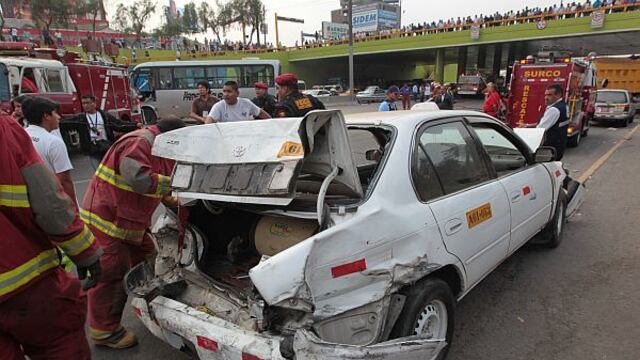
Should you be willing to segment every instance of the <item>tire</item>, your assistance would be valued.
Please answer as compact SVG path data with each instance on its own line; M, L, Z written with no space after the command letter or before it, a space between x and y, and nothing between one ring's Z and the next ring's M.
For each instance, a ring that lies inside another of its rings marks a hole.
M143 107L142 110L143 118L143 122L145 125L149 125L157 123L158 117L156 113L152 108L148 107Z
M452 342L454 329L455 311L455 299L448 284L439 278L431 277L422 280L401 292L407 296L403 309L396 322L389 338L394 339L421 334L429 338L438 339L444 335L447 344L436 359L445 360Z
M554 213L554 217L540 233L533 240L533 244L548 248L555 248L559 246L563 238L564 230L564 226L566 222L566 209L567 203L566 196L561 188L560 192Z
M567 146L573 148L578 147L580 143L582 135L582 129L579 131L575 133L577 134L568 139Z
M625 119L620 121L619 124L622 127L626 127L628 126L630 121L629 122L629 118L625 118Z

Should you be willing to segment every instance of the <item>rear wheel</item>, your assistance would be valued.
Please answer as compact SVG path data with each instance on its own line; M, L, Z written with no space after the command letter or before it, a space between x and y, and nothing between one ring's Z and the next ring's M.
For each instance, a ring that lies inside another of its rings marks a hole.
M437 359L442 360L446 358L452 340L454 328L454 320L455 300L451 290L447 283L438 278L432 277L420 281L403 292L407 297L402 311L395 324L391 334L392 339L418 335L424 338L433 340L444 339L448 345L441 352Z
M629 118L624 118L626 119L620 120L619 125L622 127L626 127L628 126L630 121Z

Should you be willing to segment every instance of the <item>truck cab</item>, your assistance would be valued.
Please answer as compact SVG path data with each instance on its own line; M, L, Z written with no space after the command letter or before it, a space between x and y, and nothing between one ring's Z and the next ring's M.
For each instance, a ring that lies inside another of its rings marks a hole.
M573 147L578 146L582 137L588 134L590 120L593 118L595 98L596 76L594 68L590 62L582 58L573 58L557 52L541 52L534 56L530 56L514 64L509 90L509 96L507 116L507 124L512 127L536 127L546 110L544 95L545 90L550 86L556 84L562 87L567 108L567 114L570 121L568 131L568 146Z

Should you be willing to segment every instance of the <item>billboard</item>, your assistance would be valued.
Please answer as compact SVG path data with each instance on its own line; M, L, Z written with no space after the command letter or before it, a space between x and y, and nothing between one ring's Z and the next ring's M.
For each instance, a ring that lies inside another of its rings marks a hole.
M354 13L352 18L353 22L353 28L354 32L360 32L377 31L378 27L378 11L379 10L375 9L368 10Z
M346 24L329 22L324 20L322 23L322 30L323 38L327 40L335 40L343 38L348 35L348 25Z
M379 24L379 30L388 29L399 28L399 17L398 13L392 11L384 10L379 10L378 14Z

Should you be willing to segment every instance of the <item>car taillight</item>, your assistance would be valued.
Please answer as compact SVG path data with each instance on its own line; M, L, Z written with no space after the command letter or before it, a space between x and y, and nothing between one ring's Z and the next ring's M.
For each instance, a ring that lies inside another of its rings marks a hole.
M630 110L630 106L628 103L626 106L625 104L624 111L627 112Z
M197 336L197 345L207 350L215 352L219 350L219 346L218 343L214 340L201 336Z

